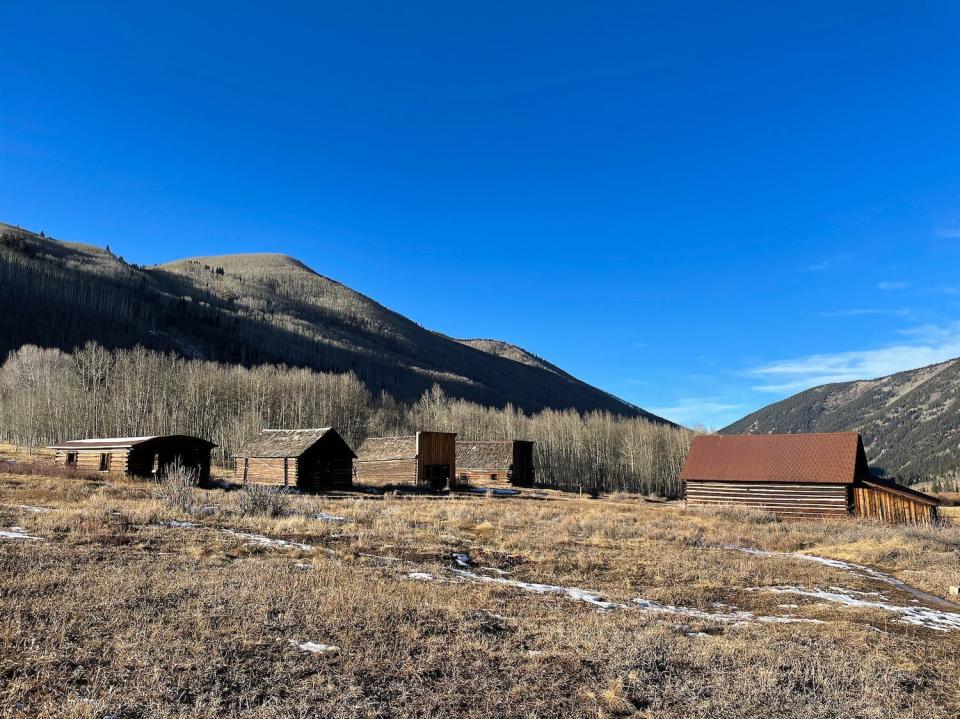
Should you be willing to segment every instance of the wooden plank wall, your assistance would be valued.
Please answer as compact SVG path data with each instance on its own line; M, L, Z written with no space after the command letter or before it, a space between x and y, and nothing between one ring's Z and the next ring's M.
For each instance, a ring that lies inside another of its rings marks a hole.
M936 508L931 505L911 499L907 496L875 487L858 485L853 487L853 504L855 516L882 520L887 522L898 523L924 524L934 522L936 518Z
M419 464L417 471L417 484L429 484L424 469L427 465L449 465L449 479L451 486L456 484L456 433L432 432L417 432L417 453Z
M236 482L240 483L244 482L244 475L246 467L246 481L257 484L266 484L284 486L285 482L285 461L286 463L286 485L290 487L297 487L298 477L298 464L295 458L247 458L237 457L234 478Z
M355 461L354 466L356 470L356 480L361 483L373 486L416 484L418 476L418 464L416 459L401 459L397 460L389 460Z
M846 517L849 513L847 485L832 485L801 483L749 483L743 482L731 483L711 481L687 481L685 487L687 506L736 505L769 511L785 518L833 517Z

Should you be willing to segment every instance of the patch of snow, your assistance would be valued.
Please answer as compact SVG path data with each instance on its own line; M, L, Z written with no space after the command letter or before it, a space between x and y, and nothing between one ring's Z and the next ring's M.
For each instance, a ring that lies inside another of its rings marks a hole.
M26 534L24 528L20 527L12 527L8 530L0 530L0 538L9 539L37 540L41 540L41 537Z
M792 558L820 564L846 572L861 578L872 579L888 584L911 594L923 600L955 609L960 609L959 605L916 588L888 574L863 565L799 552L790 553L786 552L777 552L752 548L747 548L727 545L722 548L757 556L768 557L781 557Z
M331 515L324 512L320 512L313 517L318 521L331 522L344 522L348 521L347 518Z
M313 565L309 563L298 562L294 564L295 568L303 570L308 570L313 568Z
M42 507L27 505L14 505L17 507L24 510L35 513L48 513L53 510L50 508Z
M521 493L518 489L498 488L474 487L468 487L465 491L475 494L489 494L497 496L515 496Z
M960 631L960 614L942 611L920 606L897 606L884 601L875 601L862 598L866 593L844 590L834 587L827 589L807 589L791 586L757 588L752 591L764 591L810 597L850 607L879 609L899 615L898 621L924 627L938 631Z
M415 571L407 574L407 578L415 580L424 581L434 581L434 576L426 572Z
M457 565L463 568L472 568L472 564L468 554L464 553L454 553L452 556Z
M224 529L222 531L247 541L247 546L262 546L289 547L304 550L308 550L312 549L312 545L267 537L263 535L254 534L230 529Z
M786 616L770 616L756 615L749 611L739 610L724 612L710 612L694 608L665 604L641 598L635 598L632 603L645 611L678 615L694 619L700 619L737 625L755 622L777 624L804 623L821 624L825 622L819 620Z
M198 525L192 522L187 521L173 520L169 520L164 523L168 526L177 528L194 529L198 527Z
M340 652L340 648L337 646L311 642L305 642L301 643L296 640L289 640L292 645L306 652L326 654L335 654Z
M573 587L567 587L545 584L531 583L498 577L491 577L460 569L452 569L453 573L460 578L478 582L493 583L517 588L526 591L542 594L550 594L564 596L570 599L591 604L602 610L609 610L623 607L623 605L613 602L604 601L601 596L593 592Z

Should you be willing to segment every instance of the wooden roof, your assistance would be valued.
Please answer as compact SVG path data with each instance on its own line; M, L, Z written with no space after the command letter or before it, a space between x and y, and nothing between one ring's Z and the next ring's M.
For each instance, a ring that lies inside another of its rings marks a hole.
M459 469L499 469L508 470L513 462L513 441L456 441L456 464Z
M375 438L367 438L360 446L357 453L359 461L375 461L415 459L417 455L417 445L416 436L410 436Z
M695 438L681 473L681 479L686 481L769 482L836 484L852 484L857 477L870 477L860 435L854 432L840 433L823 433L767 435L702 436Z
M264 429L258 437L248 442L236 456L241 457L266 458L299 457L319 441L332 433L340 440L339 434L333 429L329 427L308 429Z
M215 444L203 439L187 435L152 435L154 436L111 438L91 438L66 441L50 446L51 449L76 450L121 449L128 449L151 441L160 439L190 441L205 444L212 448Z

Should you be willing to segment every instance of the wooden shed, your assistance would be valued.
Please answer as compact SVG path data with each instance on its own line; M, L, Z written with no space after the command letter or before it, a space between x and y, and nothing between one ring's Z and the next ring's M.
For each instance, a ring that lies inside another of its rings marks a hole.
M163 468L179 460L183 466L196 470L200 483L207 483L210 475L210 451L216 444L203 439L186 435L163 435L157 436L114 438L95 438L66 441L52 446L56 453L55 464L89 471L112 472L144 477L157 477Z
M480 486L509 484L521 486L531 486L534 481L533 452L534 445L532 441L511 440L503 441L458 441L456 443L456 462L458 482Z
M454 486L456 482L456 433L421 431L412 436L368 438L360 446L355 467L357 480L362 483L379 486L411 484L420 487L442 489Z
M243 483L272 484L298 488L304 491L313 491L349 488L352 484L354 452L334 429L327 427L312 429L266 429L255 439L247 444L235 457L235 479Z
M891 481L871 476L860 434L850 432L774 435L703 436L695 438L681 474L688 506L730 504L768 510L783 518L835 517L857 516L899 523L926 523L936 520L939 501L935 498Z

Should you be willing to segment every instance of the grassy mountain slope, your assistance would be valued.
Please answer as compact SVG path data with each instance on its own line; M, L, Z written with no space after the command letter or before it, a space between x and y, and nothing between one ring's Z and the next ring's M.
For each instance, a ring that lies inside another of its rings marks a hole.
M0 229L0 356L25 343L71 349L91 339L110 347L141 345L190 356L244 364L283 363L322 370L353 371L375 392L384 389L400 399L414 399L436 382L452 395L487 405L502 406L509 402L530 412L549 407L608 410L615 413L661 419L546 364L541 366L468 345L428 330L340 283L320 275L291 257L271 253L192 258L152 267L133 266L103 249L53 240L3 224Z
M825 385L805 391L757 411L721 430L721 434L833 431L860 431L872 468L907 481L954 474L960 465L960 360L955 359L943 363L875 379Z

